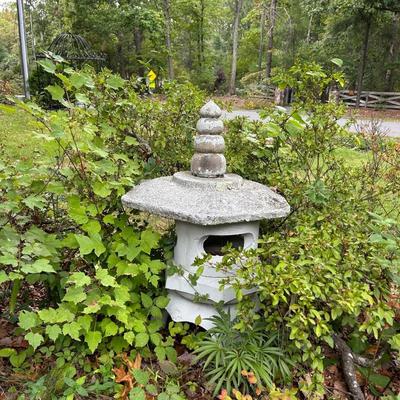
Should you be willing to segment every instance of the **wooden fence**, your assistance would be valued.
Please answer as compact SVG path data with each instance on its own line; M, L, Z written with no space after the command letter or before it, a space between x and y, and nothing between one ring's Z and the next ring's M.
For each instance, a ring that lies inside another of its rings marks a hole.
M362 91L361 93L359 106L362 107L372 108L393 109L400 109L400 92L384 92L366 91ZM339 92L339 99L349 106L356 106L357 92L355 91L343 90Z

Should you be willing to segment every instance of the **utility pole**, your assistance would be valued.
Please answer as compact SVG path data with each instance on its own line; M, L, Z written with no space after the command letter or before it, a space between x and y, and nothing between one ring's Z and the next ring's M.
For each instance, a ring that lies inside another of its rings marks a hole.
M23 81L25 99L30 99L29 82L29 77L28 62L27 51L26 36L23 5L23 0L17 0L18 24L19 30L20 48L21 58L21 62Z

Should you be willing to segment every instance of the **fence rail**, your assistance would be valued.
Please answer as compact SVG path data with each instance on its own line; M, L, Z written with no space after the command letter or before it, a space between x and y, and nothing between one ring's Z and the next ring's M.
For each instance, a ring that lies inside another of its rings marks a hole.
M366 91L362 91L361 93L359 106L369 108L396 109L400 109L400 92L386 92ZM339 100L341 100L346 104L350 106L356 106L357 101L357 92L355 91L343 90L339 92Z

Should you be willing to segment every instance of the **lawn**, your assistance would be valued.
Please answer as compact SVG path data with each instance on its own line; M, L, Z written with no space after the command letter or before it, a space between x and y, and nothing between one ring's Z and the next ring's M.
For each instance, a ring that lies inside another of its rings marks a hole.
M27 158L32 157L33 154L40 151L40 143L38 139L34 137L35 122L30 115L21 110L14 108L11 112L3 110L0 104L0 152L2 159L4 154L5 158L9 158L13 159L20 158Z
M21 110L14 108L11 112L2 110L0 104L0 154L4 154L6 158L16 159L19 158L28 158L35 154L39 154L41 146L40 140L34 136L35 128L36 123L30 115ZM347 148L339 148L336 153L356 166L360 165L368 157L367 153Z

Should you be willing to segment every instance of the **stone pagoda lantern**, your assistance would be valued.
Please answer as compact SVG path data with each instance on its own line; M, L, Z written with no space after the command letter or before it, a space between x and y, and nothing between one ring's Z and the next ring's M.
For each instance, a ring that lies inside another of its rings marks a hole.
M288 215L290 208L285 199L264 185L244 179L238 175L226 173L225 146L224 139L221 135L224 128L223 122L220 118L222 111L212 100L200 109L200 118L197 124L197 135L194 141L195 152L191 161L191 171L178 172L173 175L144 181L122 197L124 206L176 220L177 242L174 251L174 263L184 269L182 274L167 276L166 285L170 299L167 310L174 321L194 322L198 315L202 318L201 326L207 329L211 328L211 322L206 319L218 313L214 305L221 302L234 316L236 299L234 291L228 287L220 291L220 280L235 273L235 266L230 272L216 271L215 266L222 258L222 248L229 243L235 248L247 249L257 247L260 220L280 218ZM193 266L194 259L203 257L206 253L212 257L204 266L204 271L194 287L190 282L189 275L196 273L197 267ZM247 293L254 293L256 289Z

